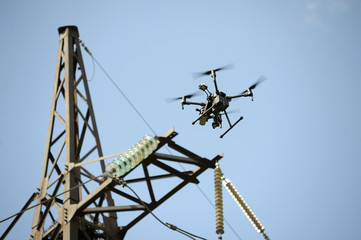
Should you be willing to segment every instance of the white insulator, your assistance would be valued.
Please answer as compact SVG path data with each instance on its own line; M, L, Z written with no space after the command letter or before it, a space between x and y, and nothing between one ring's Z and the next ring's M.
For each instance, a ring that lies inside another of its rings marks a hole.
M217 163L214 172L215 192L215 200L216 220L216 233L220 235L224 233L223 214L223 204L222 187L222 183L221 176L222 178L222 173Z
M259 233L263 233L265 228L262 225L250 208L243 198L234 186L230 181L230 180L224 178L223 180L223 184L235 201L236 202L247 217L257 231Z

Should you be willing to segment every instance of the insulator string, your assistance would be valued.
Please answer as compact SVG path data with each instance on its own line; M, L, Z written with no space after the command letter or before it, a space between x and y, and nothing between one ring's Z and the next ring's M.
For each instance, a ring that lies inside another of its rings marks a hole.
M126 95L120 88L103 67L97 60L90 51L80 39L79 40L79 41L83 48L96 63L101 69L114 86L124 98L137 114L143 121L148 128L152 131L154 135L157 135L153 128L150 125L147 121L137 109L135 106ZM212 207L215 208L215 207L210 199L198 185L196 185L196 186L201 193ZM240 236L237 233L232 226L227 220L228 219L224 219L224 220L228 226L235 235L237 239L242 240ZM167 151L172 155L173 155L170 150L166 147ZM179 163L183 170L185 170L183 166Z
M218 163L216 163L216 167L214 171L215 192L215 202L216 222L216 232L219 236L220 240L222 239L222 234L224 233L223 214L223 204L222 187L222 183L221 176L222 178L222 173L219 167Z
M269 240L269 237L265 234L264 230L266 229L264 227L261 223L248 205L241 195L237 190L230 180L225 178L226 177L222 177L223 183L223 184L230 194L235 201L247 217L254 227L258 233L262 233L265 239Z

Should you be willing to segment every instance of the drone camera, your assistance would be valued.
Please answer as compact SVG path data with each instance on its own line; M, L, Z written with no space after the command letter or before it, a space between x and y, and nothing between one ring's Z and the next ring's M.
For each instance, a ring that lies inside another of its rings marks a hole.
M199 120L199 124L203 126L205 125L207 121L207 117L206 116L202 116Z
M256 88L256 86L264 80L263 76L258 80L246 90L236 95L232 96L228 96L223 92L219 90L217 85L216 78L216 72L221 70L228 69L232 67L232 65L228 65L223 67L208 71L195 74L194 77L200 77L206 75L210 75L213 79L215 92L212 94L205 83L199 84L198 88L206 94L206 98L205 102L196 102L186 101L196 95L196 92L191 94L180 97L174 98L174 100L181 100L182 109L184 109L184 105L197 105L202 107L194 109L199 112L198 116L192 123L193 126L198 120L200 125L205 125L209 119L213 119L212 128L218 128L216 127L222 128L222 115L226 116L229 127L220 137L221 139L226 134L237 124L243 119L243 115L234 123L231 122L226 111L229 107L229 103L235 98L246 97L250 97L253 102L253 95L252 90Z
M199 85L199 89L203 91L206 91L208 88L206 84L203 83Z

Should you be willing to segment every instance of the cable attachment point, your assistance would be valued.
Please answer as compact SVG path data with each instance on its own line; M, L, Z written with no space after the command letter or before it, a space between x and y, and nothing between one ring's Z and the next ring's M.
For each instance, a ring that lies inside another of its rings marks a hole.
M85 45L82 40L79 39L79 42L86 52L91 56L92 56L92 53L90 51Z
M167 222L166 225L171 229L175 231L178 229L177 226L174 225Z
M105 171L102 175L102 177L110 178L119 185L123 186L121 187L126 187L127 185L127 183L122 179L124 178L118 178L114 175L107 171Z
M126 187L127 187L127 183L121 178L114 178L114 181L118 184L122 186L123 188Z

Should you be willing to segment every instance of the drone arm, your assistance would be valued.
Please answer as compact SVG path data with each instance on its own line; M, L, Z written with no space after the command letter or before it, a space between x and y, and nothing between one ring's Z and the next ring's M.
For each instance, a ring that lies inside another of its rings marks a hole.
M191 102L184 101L183 100L182 105L196 105L205 106L205 103Z
M185 100L184 99L181 103L182 107L182 109L184 109L184 105L196 105L205 106L205 103L192 102L188 102Z
M251 97L253 101L253 92L251 90L247 90L247 92L237 95L233 96L227 96L228 99L230 99L242 97Z

